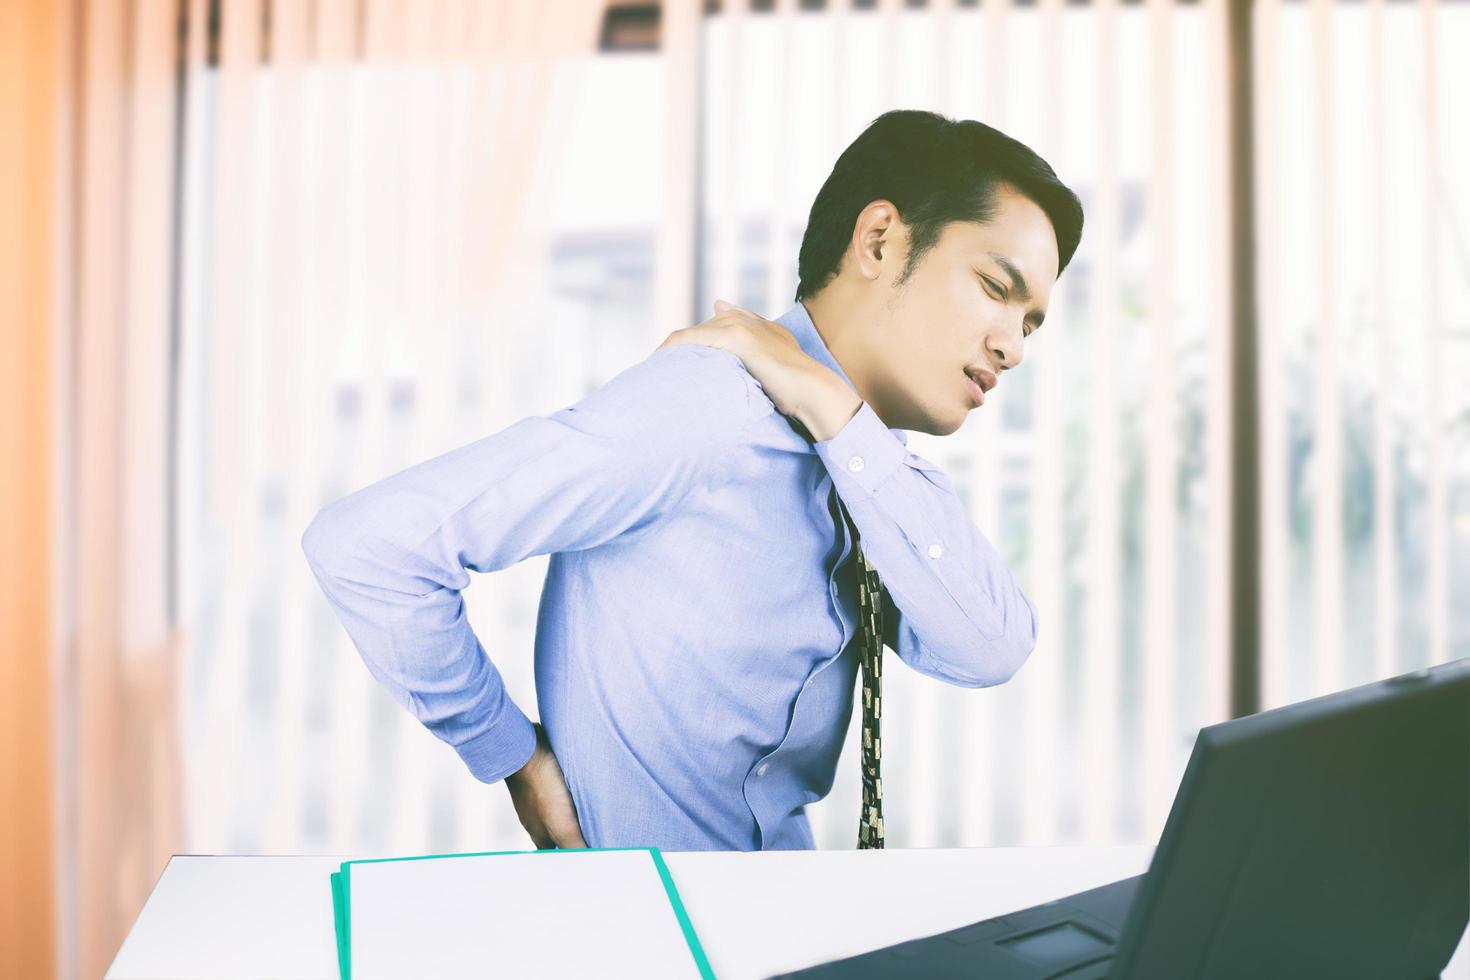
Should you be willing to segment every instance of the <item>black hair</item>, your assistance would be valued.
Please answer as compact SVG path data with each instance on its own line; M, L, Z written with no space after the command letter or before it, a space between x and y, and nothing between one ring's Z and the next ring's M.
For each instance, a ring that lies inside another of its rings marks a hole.
M810 296L826 286L837 274L859 214L872 200L891 200L910 232L910 249L898 283L905 281L920 257L936 243L943 228L956 220L986 222L994 215L997 184L1007 183L1039 205L1051 221L1058 245L1058 276L1066 267L1081 240L1083 210L1077 195L1060 181L1049 164L1026 145L978 120L958 120L924 110L893 110L880 115L843 151L814 200L799 253L796 301Z

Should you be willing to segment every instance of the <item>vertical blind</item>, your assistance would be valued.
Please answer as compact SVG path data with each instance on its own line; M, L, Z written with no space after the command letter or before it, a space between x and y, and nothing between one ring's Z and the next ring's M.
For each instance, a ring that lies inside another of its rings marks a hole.
M1281 704L1470 653L1470 333L1470 252L1465 248L1470 189L1451 175L1470 173L1470 132L1452 124L1447 96L1470 83L1465 61L1444 56L1464 47L1470 13L1462 4L1314 3L1256 5L1258 112L1262 357L1263 703Z
M62 109L59 253L72 258L59 292L57 514L59 908L63 975L102 973L169 852L391 853L523 847L526 840L503 789L475 783L455 756L376 687L301 560L299 534L323 504L429 457L577 400L728 298L773 317L791 306L806 209L839 153L880 112L905 106L987 121L1035 147L1083 197L1088 227L1022 370L952 437L913 436L913 448L947 469L975 521L1013 565L1042 615L1038 649L1011 683L987 690L952 689L899 667L885 675L889 841L899 847L1155 840L1196 731L1229 715L1232 546L1233 333L1230 228L1249 218L1257 233L1261 547L1246 556L1262 602L1262 704L1267 707L1470 654L1470 187L1470 136L1449 96L1470 89L1470 4L1256 0L1252 6L1254 209L1230 200L1226 0L985 3L664 3L657 51L599 50L602 1L82 0L61 16L73 90ZM531 655L544 558L499 573L466 591L469 618L521 705L536 713ZM831 798L810 808L820 847L848 847L859 794L850 744Z
M1088 216L1081 247L1054 291L1047 329L1028 342L1027 364L952 437L913 434L911 446L948 469L978 525L1012 562L1042 614L1038 647L1020 674L999 689L956 690L901 669L885 677L888 826L895 847L1153 840L1161 826L1196 729L1226 716L1225 607L1227 360L1222 3L1072 6L1045 0L1033 7L909 8L892 2L864 12L834 6L817 16L785 3L762 15L729 8L706 22L704 235L701 304L720 296L774 314L790 306L806 210L840 149L880 112L903 105L986 121L1035 147L1080 195ZM809 808L820 847L846 847L859 789L840 777L830 798ZM838 774L855 770L853 736Z
M950 471L977 524L1012 562L1043 616L1038 649L1012 683L983 691L949 688L900 668L887 674L890 840L897 847L1155 840L1197 729L1228 717L1230 346L1224 0L849 7L725 3L708 15L670 4L659 53L593 53L599 4L577 7L579 20L528 20L527 4L247 3L190 6L181 202L178 608L191 633L182 686L188 849L392 851L523 845L504 791L473 782L450 752L378 691L299 561L297 537L321 504L418 461L579 397L727 298L774 317L791 305L805 211L840 150L879 113L902 105L987 121L1035 147L1083 197L1088 227L1021 372L952 438L914 434L914 448ZM1468 563L1463 394L1447 379L1464 376L1463 197L1443 179L1466 149L1438 118L1460 68L1433 54L1468 27L1453 6L1257 3L1264 509L1265 702L1276 704L1467 653L1466 601L1449 584ZM543 561L531 561L468 590L469 615L515 698L535 713L530 654ZM848 847L859 794L849 753L831 798L810 808L820 847Z

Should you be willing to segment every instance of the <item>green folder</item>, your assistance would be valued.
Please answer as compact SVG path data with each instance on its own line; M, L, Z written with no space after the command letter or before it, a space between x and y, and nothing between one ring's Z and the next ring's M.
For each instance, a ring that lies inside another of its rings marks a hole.
M339 972L341 980L351 980L351 942L350 929L351 867L356 864L518 854L553 854L584 850L595 851L635 850L648 852L660 876L661 881L701 977L705 980L716 979L677 891L671 875L658 848L650 847L630 848L562 848L525 851L477 852L359 860L342 862L340 871L330 874Z

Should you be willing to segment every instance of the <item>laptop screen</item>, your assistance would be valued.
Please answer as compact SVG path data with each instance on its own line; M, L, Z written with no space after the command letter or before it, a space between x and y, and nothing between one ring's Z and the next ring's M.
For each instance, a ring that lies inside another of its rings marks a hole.
M1470 661L1464 659L1201 729L1159 844L1120 940L1111 976L1326 976L1341 977L1433 976L1449 960L1470 915Z

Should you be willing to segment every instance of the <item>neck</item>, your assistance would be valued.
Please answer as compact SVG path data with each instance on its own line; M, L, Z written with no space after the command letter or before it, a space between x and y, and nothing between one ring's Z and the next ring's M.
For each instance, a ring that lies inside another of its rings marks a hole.
M862 322L854 309L830 285L818 294L801 301L821 339L861 397L868 399L867 373L864 358L867 345L859 341L857 325Z
M840 278L831 282L817 294L802 301L816 330L858 394L888 427L916 428L915 423L905 414L891 409L904 404L902 393L892 388L880 367L883 348L883 332L887 322L884 310L874 308L874 298L850 286Z

